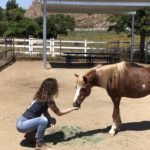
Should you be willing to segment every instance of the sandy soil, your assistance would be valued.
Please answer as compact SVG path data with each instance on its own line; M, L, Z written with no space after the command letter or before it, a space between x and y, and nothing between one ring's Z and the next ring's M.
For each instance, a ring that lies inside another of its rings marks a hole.
M102 140L96 144L92 143L78 144L64 144L59 142L55 145L53 145L53 150L94 150L100 150L98 149L107 150L148 150L150 145L150 139L149 141L150 133L150 96L145 97L140 99L134 99L122 98L121 105L121 115L123 123L122 129L123 130L113 137L108 134L108 130L112 122L112 103L109 97L104 89L100 88L93 88L91 94L84 102L80 110L71 113L65 116L57 117L54 113L50 111L51 115L57 118L57 126L61 127L66 125L71 126L77 126L82 128L87 131L82 135L91 136L98 133L102 135ZM61 110L72 106L72 103L75 91L75 80L74 73L84 72L87 69L58 69L54 68L45 70L43 69L43 65L41 61L18 61L12 65L8 67L0 73L0 117L0 150L17 150L34 149L33 145L25 144L23 136L24 135L16 131L15 124L17 119L24 111L30 102L32 100L33 96L43 80L48 77L55 77L58 81L60 86L60 90L59 95L56 101ZM102 132L105 130L106 132Z

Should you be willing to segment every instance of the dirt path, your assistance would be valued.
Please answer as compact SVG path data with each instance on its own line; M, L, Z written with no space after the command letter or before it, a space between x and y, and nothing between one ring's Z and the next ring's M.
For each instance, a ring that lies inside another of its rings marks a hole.
M56 145L52 145L54 150L94 150L100 150L98 149L107 150L148 150L150 145L150 139L149 141L150 133L150 96L145 97L137 100L131 99L123 98L121 102L121 115L123 123L122 129L123 130L113 137L108 134L108 130L112 122L112 104L110 99L104 89L100 88L93 88L91 94L84 102L80 110L67 115L62 117L58 117L50 111L51 115L57 118L57 127L68 126L80 127L84 130L81 136L88 138L94 137L95 135L99 135L101 139L97 142L88 142L78 143L78 141L72 143L71 140L80 140L80 137L75 137L68 142L60 142L58 141ZM87 69L50 69L44 70L42 62L38 61L18 61L7 68L0 73L0 103L1 101L0 110L0 150L17 150L34 149L32 145L26 145L23 139L23 134L17 132L15 126L16 120L24 111L30 102L32 100L33 96L43 80L48 77L55 77L58 81L60 86L60 90L59 95L56 101L59 107L62 109L72 106L72 103L75 91L75 80L74 73L79 73L84 71Z

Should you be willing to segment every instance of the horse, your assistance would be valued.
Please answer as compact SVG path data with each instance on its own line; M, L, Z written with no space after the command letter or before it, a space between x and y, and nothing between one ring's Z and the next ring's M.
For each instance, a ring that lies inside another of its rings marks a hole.
M110 131L109 129L109 134L114 135L118 132L120 131L121 123L120 110L119 105L120 107L120 102L122 97L135 98L140 98L150 94L150 67L141 65L135 63L131 63L124 61L118 63L101 66L99 65L95 67L90 69L84 73L80 75L74 74L77 78L76 83L76 91L73 103L74 108L75 107L79 107L86 97L90 95L92 87L97 86L106 89L107 92L111 99L113 103L113 113L112 115L113 121Z

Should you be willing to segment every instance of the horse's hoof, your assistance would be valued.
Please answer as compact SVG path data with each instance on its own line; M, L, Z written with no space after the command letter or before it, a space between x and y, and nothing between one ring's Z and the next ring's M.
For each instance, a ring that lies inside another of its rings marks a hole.
M110 130L109 133L110 135L115 136L116 132L114 130Z

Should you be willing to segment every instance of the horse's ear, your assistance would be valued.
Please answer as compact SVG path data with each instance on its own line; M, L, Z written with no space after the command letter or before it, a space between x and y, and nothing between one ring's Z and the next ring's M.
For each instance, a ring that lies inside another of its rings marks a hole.
M75 77L79 77L79 75L75 74L74 73Z
M86 76L83 76L83 80L86 84L88 81L88 80Z

